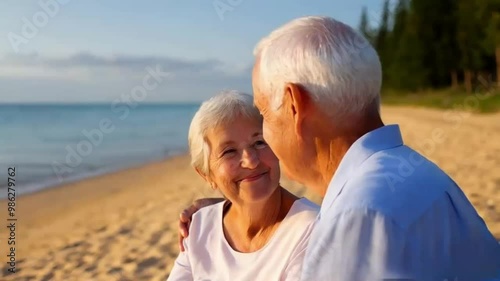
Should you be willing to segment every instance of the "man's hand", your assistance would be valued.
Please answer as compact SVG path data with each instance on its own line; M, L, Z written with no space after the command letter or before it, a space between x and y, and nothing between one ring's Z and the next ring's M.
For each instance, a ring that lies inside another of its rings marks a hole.
M225 199L221 198L201 198L203 199L198 199L194 201L192 205L182 211L179 218L179 226L178 239L179 247L181 251L185 251L183 243L184 238L188 237L189 233L189 228L191 221L192 215L202 208L208 206L221 202Z

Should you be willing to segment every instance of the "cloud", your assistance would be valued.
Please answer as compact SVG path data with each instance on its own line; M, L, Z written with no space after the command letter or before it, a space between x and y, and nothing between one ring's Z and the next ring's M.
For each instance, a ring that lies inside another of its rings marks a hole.
M89 75L90 75L89 71L85 69L71 68L64 71L57 70L52 68L36 66L9 65L4 66L0 66L0 77L9 78L16 80L20 80L32 78L35 78L51 80L72 80L79 81L86 80L90 79Z
M145 67L153 65L161 65L165 71L174 72L193 72L216 71L225 65L218 60L191 61L174 58L146 56L139 57L129 56L121 56L105 57L94 55L90 53L79 53L65 58L54 58L44 57L37 54L23 55L9 55L0 60L0 65L8 65L52 68L62 70L68 68L82 67L93 68L117 68L133 70L143 70Z
M158 101L166 102L171 101L182 101L203 100L219 90L232 88L249 92L251 83L251 69L250 65L238 66L228 65L219 60L211 59L195 61L177 58L148 56L116 56L108 57L87 53L80 53L67 57L48 57L37 54L21 55L10 55L0 58L0 90L0 102L52 102L61 101L74 102L78 101L87 102L100 102L111 101L119 94L132 88L139 83L147 73L147 68L158 68L171 74L171 78L157 89L158 95L151 95L151 102Z

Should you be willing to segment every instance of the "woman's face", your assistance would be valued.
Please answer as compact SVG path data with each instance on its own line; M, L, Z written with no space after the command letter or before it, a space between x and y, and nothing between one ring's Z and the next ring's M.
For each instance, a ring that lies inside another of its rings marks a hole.
M234 203L249 203L267 200L279 185L280 176L279 161L267 144L263 139L262 132L262 124L258 121L251 120L242 117L237 119L229 124L212 129L207 136L211 150L209 162L210 164L210 174L207 179L220 190L227 199Z

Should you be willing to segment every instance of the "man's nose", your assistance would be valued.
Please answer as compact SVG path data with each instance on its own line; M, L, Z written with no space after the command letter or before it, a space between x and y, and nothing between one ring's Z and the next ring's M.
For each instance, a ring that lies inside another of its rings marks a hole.
M259 165L260 161L258 153L255 149L251 148L247 148L249 149L244 149L242 155L242 167L250 169L254 169Z

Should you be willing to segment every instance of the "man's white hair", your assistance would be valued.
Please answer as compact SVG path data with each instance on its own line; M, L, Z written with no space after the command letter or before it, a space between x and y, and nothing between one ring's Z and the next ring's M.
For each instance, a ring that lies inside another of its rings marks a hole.
M210 148L207 136L209 130L220 126L224 126L230 123L238 122L238 118L247 118L262 123L262 117L260 113L253 103L253 96L248 94L233 90L224 91L202 103L199 109L195 114L191 122L188 135L189 148L191 159L191 165L205 175L209 175L209 168Z
M282 102L285 83L296 83L303 87L311 96L316 105L325 113L340 114L362 114L366 111L380 110L380 92L382 81L382 75L381 64L377 53L368 41L361 35L347 25L328 17L310 16L296 19L275 30L257 44L254 50L254 56L260 61L259 72L259 91L270 97L271 110L277 110Z

